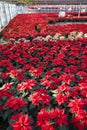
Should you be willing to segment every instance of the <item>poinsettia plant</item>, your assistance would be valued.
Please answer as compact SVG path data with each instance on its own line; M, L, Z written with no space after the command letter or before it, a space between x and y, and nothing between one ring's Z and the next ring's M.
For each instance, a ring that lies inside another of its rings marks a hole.
M14 44L10 42L6 45L2 44L0 46L0 83L2 87L0 89L0 116L3 120L8 122L8 126L7 130L36 130L34 129L41 130L68 130L72 129L84 130L87 126L86 121L87 123L87 102L86 98L87 96L86 92L87 88L87 81L86 83L87 75L86 71L87 65L86 66L87 52L87 38L83 39L79 39L76 41L60 41L54 42L50 41L46 42L40 41L25 43L27 42L19 42L18 44Z
M72 14L67 13L65 17L60 17L59 18L58 13L48 13L46 16L46 13L41 13L43 14L20 14L13 18L10 22L4 29L1 33L1 37L3 37L5 39L10 39L19 40L19 38L26 38L28 40L32 41L33 39L39 37L37 36L41 36L45 37L49 35L53 36L57 33L66 37L69 37L67 36L71 34L70 33L74 31L75 32L77 33L75 35L79 33L80 32L82 32L87 35L86 32L87 34L87 24L84 23L80 24L76 23L79 21L81 21L81 20L85 22L86 20L87 22L87 16L83 16L79 17L77 16L73 16L76 14L70 15ZM63 22L65 21L67 23L67 21L70 22L74 21L76 22L73 26L72 22L71 24L65 24L61 24L61 20Z
M53 26L48 25L48 21L45 16L45 14L40 14L42 15L33 18L31 15L20 15L16 17L14 23L14 19L10 22L8 26L3 30L3 34L7 39L11 38L7 44L0 44L0 129L2 130L6 129L7 130L87 130L87 63L87 39L85 35L87 34L86 24L82 24L80 25L76 24ZM56 40L52 40L48 35L49 34L53 36L53 34L58 33L59 29L60 34L56 35L55 38ZM73 40L67 39L67 35L67 34L69 34L72 36L79 36ZM44 36L48 36L44 40L36 37L40 36ZM62 37L61 40L56 38L58 36L59 38L62 33ZM29 23L29 18L31 18L32 24ZM41 21L34 21L38 18ZM20 22L17 17L21 18ZM33 13L32 16L36 16ZM23 27L23 22L25 23ZM65 35L63 38L63 33ZM24 22L25 17L26 19ZM63 39L65 37L66 39Z

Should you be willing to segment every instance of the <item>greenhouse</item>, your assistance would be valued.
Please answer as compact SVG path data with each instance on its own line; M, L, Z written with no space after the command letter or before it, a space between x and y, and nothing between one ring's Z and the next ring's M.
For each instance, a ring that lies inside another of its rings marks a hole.
M87 0L0 0L0 130L87 130Z

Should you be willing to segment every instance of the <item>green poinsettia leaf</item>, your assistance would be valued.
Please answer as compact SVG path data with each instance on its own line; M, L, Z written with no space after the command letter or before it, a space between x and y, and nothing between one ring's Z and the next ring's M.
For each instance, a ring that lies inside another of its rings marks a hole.
M30 104L29 109L31 110L35 108L36 106L32 104Z
M8 130L12 130L12 127L10 126L6 129Z
M69 130L68 126L64 125L60 126L58 130Z
M10 109L6 111L5 111L3 115L3 120L9 119L12 113L12 110Z

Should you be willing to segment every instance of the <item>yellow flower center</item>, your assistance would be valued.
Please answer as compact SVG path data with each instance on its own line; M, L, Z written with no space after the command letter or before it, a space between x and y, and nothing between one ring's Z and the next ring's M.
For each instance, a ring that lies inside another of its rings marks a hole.
M58 115L58 118L60 118L60 115Z
M23 127L24 125L25 124L20 124L20 127Z

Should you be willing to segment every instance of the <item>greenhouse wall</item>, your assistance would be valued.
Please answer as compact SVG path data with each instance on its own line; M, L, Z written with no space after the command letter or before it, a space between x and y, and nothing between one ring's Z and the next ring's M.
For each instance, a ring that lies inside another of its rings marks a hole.
M7 25L9 21L15 16L20 13L25 13L26 12L26 8L22 5L11 4L9 3L4 2L0 2L0 27L2 27L6 26L6 23Z

